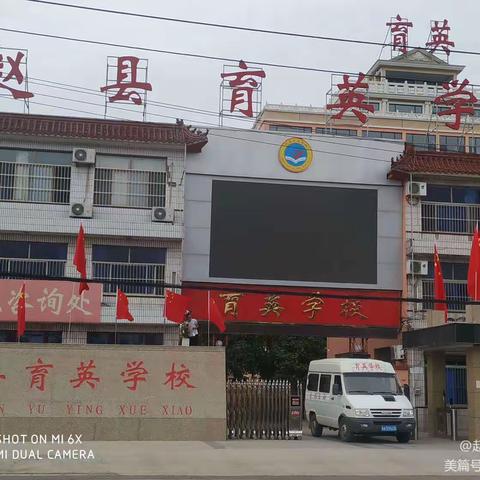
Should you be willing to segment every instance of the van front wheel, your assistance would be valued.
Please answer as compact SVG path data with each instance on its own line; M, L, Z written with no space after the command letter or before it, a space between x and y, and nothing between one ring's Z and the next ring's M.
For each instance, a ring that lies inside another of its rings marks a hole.
M349 442L353 440L353 435L347 423L342 419L339 423L339 436L341 440L345 442Z
M310 428L312 436L316 437L320 437L322 435L323 431L323 427L317 422L316 416L313 412L310 416L309 423Z

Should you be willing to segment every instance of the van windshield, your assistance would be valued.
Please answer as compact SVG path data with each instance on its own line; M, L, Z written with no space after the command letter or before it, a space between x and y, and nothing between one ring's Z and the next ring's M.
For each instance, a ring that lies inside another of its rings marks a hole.
M354 395L376 394L389 395L401 395L402 391L394 374L382 373L365 373L344 373L344 382L347 393Z

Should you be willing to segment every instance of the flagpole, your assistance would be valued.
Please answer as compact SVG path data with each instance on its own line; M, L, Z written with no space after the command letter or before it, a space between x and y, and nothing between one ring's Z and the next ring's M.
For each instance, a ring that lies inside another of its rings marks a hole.
M68 343L72 342L71 341L70 334L71 336L71 328L72 316L72 312L73 308L71 306L69 316L68 332L67 330L68 338ZM76 283L74 282L72 282L72 290L71 301L72 301L74 293L74 291Z
M117 287L116 303L115 312L115 318L114 337L114 343L116 346L117 338L117 324L118 320L117 316L118 306L118 293L119 291Z
M207 346L210 346L210 319L211 315L210 306L210 296L211 294L209 289L208 292L208 315L207 334L208 337Z

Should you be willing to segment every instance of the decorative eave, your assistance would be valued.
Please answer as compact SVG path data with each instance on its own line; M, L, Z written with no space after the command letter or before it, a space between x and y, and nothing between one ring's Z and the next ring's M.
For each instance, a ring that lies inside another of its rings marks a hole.
M51 137L69 139L84 139L100 141L152 144L175 145L186 146L187 152L192 153L199 153L208 141L208 130L204 132L185 125L180 119L174 124L85 118L8 113L0 113L0 135L7 135L37 137Z
M400 180L407 180L411 174L420 175L434 175L462 177L480 177L480 154L449 152L417 151L412 147L408 146L404 154L399 158L395 160L392 159L391 168L387 176L389 179Z

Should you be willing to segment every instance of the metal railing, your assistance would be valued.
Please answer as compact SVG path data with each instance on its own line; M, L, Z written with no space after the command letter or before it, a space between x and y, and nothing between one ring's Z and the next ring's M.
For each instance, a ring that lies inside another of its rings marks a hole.
M480 205L472 204L447 203L435 202L421 202L422 228L422 232L436 232L468 234L472 234L476 224L480 219Z
M71 166L65 166L21 163L0 162L0 201L32 202L39 203L54 203L69 204L70 194Z
M130 294L143 295L164 296L163 287L159 287L141 284L141 282L159 283L164 282L165 270L165 265L140 263L132 263L96 262L92 262L94 279L113 281L116 283L108 283L104 284L104 293L115 293L118 287L125 293ZM129 284L123 284L122 281L135 282L139 282L139 285Z
M109 206L139 208L150 208L160 206L165 206L166 188L166 172L112 169L106 168L95 168L94 196L94 206Z
M444 279L445 289L447 300L451 300L463 302L467 302L469 300L467 292L467 280L450 280ZM432 310L434 307L434 283L433 279L422 279L423 297L425 301L422 308ZM465 312L465 304L453 303L447 303L448 310L452 312Z
M63 277L65 273L66 260L48 260L26 259L0 258L0 270L5 271L19 275L21 274L30 275L42 275L56 277Z
M405 82L393 82L386 80L381 80L377 81L369 81L369 92L376 93L403 95L409 95L429 97L435 97L445 92L441 85L433 85L425 83L421 84Z

